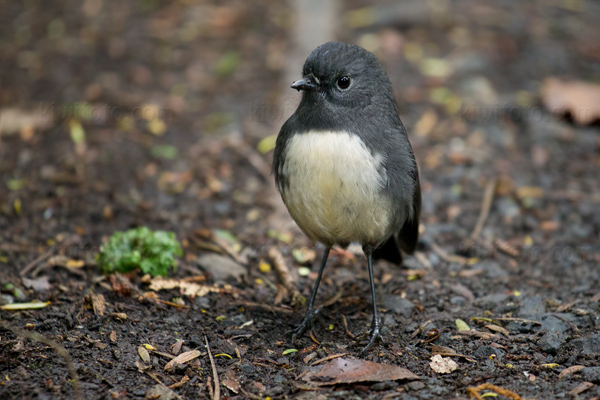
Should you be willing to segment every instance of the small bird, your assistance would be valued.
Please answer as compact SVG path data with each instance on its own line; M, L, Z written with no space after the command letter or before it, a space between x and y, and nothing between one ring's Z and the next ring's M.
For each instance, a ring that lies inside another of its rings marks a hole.
M421 195L417 164L404 127L399 117L391 83L384 70L374 55L361 47L343 42L328 42L318 47L308 56L302 71L303 78L293 83L290 87L302 92L302 98L294 114L284 123L277 137L273 165L276 184L288 211L301 229L308 237L323 244L326 248L304 319L293 331L292 342L310 328L316 313L314 303L320 281L332 246L338 245L345 249L351 242L359 242L367 259L373 307L373 318L368 343L362 352L366 351L380 335L380 322L377 311L373 273L373 259L385 259L397 264L402 264L401 250L408 254L413 253L417 245L421 202Z

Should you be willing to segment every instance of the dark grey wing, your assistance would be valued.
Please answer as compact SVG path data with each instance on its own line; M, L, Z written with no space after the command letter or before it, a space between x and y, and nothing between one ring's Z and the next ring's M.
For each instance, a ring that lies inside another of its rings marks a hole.
M417 166L412 149L405 130L401 122L397 119L398 127L392 134L384 135L380 140L385 141L385 146L381 147L388 149L384 165L387 177L386 189L396 207L395 211L397 218L393 227L395 233L374 252L374 257L385 259L399 265L402 261L401 250L408 254L412 254L418 245L419 220L421 205L421 192Z
M397 235L399 247L407 254L412 254L416 250L418 242L420 213L421 209L421 192L420 183L417 170L415 170L416 176L413 196L412 213L412 217L409 217L404 224Z
M272 172L275 177L275 181L279 191L281 193L288 184L287 179L283 172L284 171L285 157L288 142L293 133L292 132L294 122L294 116L292 116L283 125L277 137L274 152L273 159Z

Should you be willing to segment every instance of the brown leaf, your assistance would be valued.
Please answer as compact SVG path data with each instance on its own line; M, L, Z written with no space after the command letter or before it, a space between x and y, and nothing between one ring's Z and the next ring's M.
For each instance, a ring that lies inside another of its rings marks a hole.
M171 353L175 355L176 355L179 353L184 342L183 340L176 340L176 341L171 347Z
M222 384L236 394L240 391L240 385L239 380L234 371L230 369L225 373L221 382Z
M589 389L593 387L595 385L594 384L590 382L585 381L583 382L582 382L571 390L569 393L572 396L576 396Z
M35 279L29 279L24 277L22 278L23 284L26 288L30 288L34 289L35 292L40 291L49 290L51 286L49 282L49 277L47 276L42 276L42 277Z
M309 372L303 378L305 381L314 383L318 385L332 385L345 383L366 382L379 382L395 380L411 380L420 379L419 377L408 370L397 366L371 362L367 361L342 358L337 358L325 364L318 372Z
M91 294L92 303L95 315L103 316L105 312L106 306L105 297L101 294L95 295L97 294Z
M548 78L543 82L541 90L541 98L546 108L555 114L559 114L570 113L574 121L579 124L586 125L600 119L600 85L590 83L581 81L562 81L556 78Z
M26 137L32 133L34 129L44 130L50 128L54 122L54 115L53 110L40 107L38 110L23 110L15 108L6 108L0 111L0 132L4 134L11 134L19 132L24 133Z
M560 379L570 374L572 374L581 371L581 370L586 367L582 365L576 365L567 368L560 372L560 373L558 376L559 380Z
M200 356L201 352L198 350L190 350L192 351L185 352L174 358L165 365L164 369L166 370L170 369L179 364L183 364Z
M114 330L110 332L109 337L111 341L111 342L115 343L117 340L117 336L115 331Z
M455 293L460 295L467 299L468 301L472 301L476 298L475 297L471 290L465 286L459 283L455 284L451 288Z

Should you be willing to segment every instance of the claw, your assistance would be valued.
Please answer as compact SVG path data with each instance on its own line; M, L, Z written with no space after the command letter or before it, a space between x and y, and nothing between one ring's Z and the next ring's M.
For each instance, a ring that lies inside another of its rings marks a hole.
M378 338L383 342L380 331L380 323L378 319L377 319L373 321L373 327L370 332L369 335L369 341L367 345L363 348L360 354L361 354L362 357L366 352L374 343L377 338Z
M306 331L312 327L313 321L315 317L318 313L318 309L316 311L309 307L306 312L304 318L301 323L292 330L287 333L293 333L292 338L292 344L294 344L296 338L302 336Z

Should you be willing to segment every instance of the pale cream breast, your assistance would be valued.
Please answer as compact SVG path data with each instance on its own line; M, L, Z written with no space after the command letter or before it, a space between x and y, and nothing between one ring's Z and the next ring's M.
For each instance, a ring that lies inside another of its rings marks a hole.
M281 188L284 201L296 223L310 237L329 246L357 241L364 244L375 244L384 239L389 228L391 208L390 199L382 191L387 179L381 155L373 155L358 136L343 132L311 131L307 133L293 135L288 144L282 172L289 184Z

